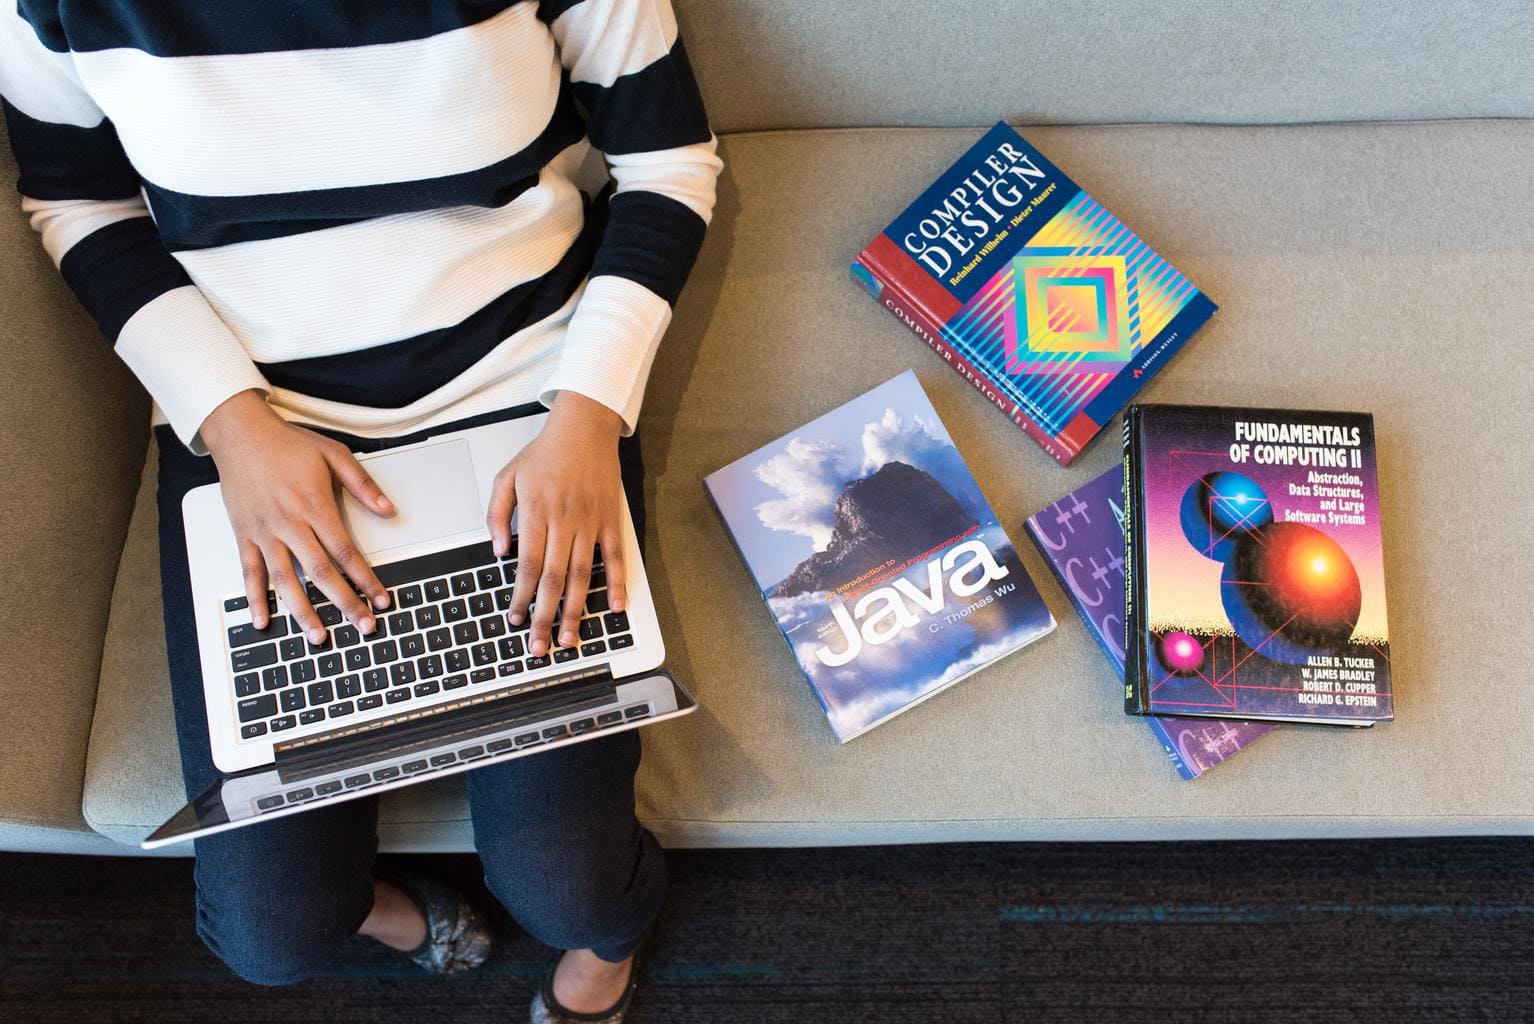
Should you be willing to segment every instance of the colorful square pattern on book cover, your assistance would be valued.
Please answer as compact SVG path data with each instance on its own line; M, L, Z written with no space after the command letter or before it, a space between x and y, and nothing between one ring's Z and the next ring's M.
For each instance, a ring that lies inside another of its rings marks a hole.
M858 281L1060 462L1067 464L1216 310L1216 306L1185 277L1011 127L998 123L861 252L851 271Z

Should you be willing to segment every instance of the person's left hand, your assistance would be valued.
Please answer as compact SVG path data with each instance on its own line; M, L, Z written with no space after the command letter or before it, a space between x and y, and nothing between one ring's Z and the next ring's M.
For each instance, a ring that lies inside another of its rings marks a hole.
M621 612L626 606L620 502L624 500L617 449L623 423L617 412L576 392L558 392L542 431L496 475L486 520L497 555L504 555L511 547L510 519L514 508L518 513L516 573L508 621L520 627L533 606L528 648L533 657L549 653L552 633L560 646L576 646L592 570L595 547L600 544L605 566L610 609ZM563 597L563 612L555 630L555 615Z

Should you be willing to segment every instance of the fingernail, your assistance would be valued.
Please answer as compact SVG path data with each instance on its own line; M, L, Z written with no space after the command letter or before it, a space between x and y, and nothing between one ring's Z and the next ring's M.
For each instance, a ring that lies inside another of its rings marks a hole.
M372 600L375 607L381 610L387 608L390 603L390 597L388 593L384 592L374 596Z
M316 644L320 644L324 642L326 637L326 631L322 628L318 629L311 629L308 634L309 640Z
M540 640L534 640L530 645L530 649L535 656L540 656L544 654L544 643Z
M388 497L381 494L377 499L375 504L378 509L386 511L392 508L392 503Z
M561 634L560 643L565 646L574 646L575 642L575 633L568 631L566 631Z
M360 628L364 634L371 634L376 631L377 625L376 620L371 616L365 616L360 623Z
M515 626L520 626L523 621L523 617L521 614L514 612L510 612L508 615L508 619L511 624Z
M612 610L621 612L625 610L626 602L620 598L614 598L611 603Z

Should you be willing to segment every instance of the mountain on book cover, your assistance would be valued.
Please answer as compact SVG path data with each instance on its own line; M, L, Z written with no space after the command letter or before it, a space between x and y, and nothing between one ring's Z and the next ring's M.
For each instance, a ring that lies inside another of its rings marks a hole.
M1133 407L1125 423L1132 566L1127 638L1126 705L1130 712L1362 725L1392 718L1391 668L1373 419L1361 413L1145 405Z
M1010 126L999 122L862 251L851 269L855 279L1063 465L1068 463L1216 310L1214 303Z
M1027 520L1027 529L1093 636L1105 653L1117 679L1122 680L1125 662L1123 646L1126 572L1124 525L1124 475L1121 467L1115 467L1073 491ZM1275 728L1272 723L1172 717L1146 717L1145 721L1182 779L1193 779L1238 753Z
M785 636L840 741L845 742L1055 628L1055 623L1007 536L919 384L909 371L709 476L704 483L774 618Z

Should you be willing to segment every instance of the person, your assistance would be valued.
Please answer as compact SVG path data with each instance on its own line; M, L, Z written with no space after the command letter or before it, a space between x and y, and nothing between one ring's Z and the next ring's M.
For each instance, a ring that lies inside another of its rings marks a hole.
M487 524L499 552L508 549L515 509L519 558L509 619L530 622L532 654L573 643L597 546L607 553L612 607L622 608L624 567L614 559L624 488L639 520L640 466L633 436L651 363L709 222L721 162L668 0L476 0L457 2L116 0L108 5L22 0L0 15L0 89L24 210L68 283L154 399L165 623L185 787L195 793L212 778L179 501L197 483L221 481L257 626L264 625L268 586L312 641L324 641L326 602L367 635L387 610L388 595L348 534L334 498L337 485L383 517L394 508L352 454L416 440L441 430L547 408L543 429L496 477ZM535 1020L589 1013L620 1020L634 983L633 958L658 911L665 882L661 850L633 814L638 733L629 732L474 771L467 776L474 835L490 890L531 934L564 951L534 1003ZM196 843L197 930L235 973L257 983L289 983L326 968L350 935L369 936L440 972L477 965L489 952L485 920L444 883L375 866L377 801L359 799Z

